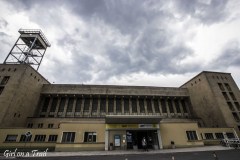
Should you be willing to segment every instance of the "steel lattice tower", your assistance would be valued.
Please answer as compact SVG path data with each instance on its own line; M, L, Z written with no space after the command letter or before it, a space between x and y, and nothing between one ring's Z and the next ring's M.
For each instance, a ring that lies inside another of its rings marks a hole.
M38 70L39 67L41 63L47 48L51 46L47 39L44 35L42 31L38 29L21 29L18 31L20 35L10 52L4 61L4 64L27 64L31 65L34 69Z

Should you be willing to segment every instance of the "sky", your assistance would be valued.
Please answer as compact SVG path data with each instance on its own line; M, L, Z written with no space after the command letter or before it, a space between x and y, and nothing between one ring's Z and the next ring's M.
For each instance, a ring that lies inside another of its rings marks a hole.
M231 73L238 86L240 86L240 1L238 0L0 0L0 64L4 61L19 35L18 31L20 28L25 29L41 29L47 38L51 45L47 50L40 67L38 71L51 83L70 84L126 85L172 87L178 87L202 71L214 71Z

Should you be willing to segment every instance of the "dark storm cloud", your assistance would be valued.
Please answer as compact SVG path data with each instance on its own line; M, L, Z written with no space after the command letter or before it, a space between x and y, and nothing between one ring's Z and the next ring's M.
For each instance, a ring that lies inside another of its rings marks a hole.
M211 2L209 4L207 3L208 1L192 0L174 0L175 4L175 5L179 11L185 15L189 15L195 18L200 19L202 23L209 24L211 24L217 22L226 18L228 14L226 10L225 9L228 2L228 0L211 0L208 2Z
M240 67L240 45L239 41L234 40L227 43L225 48L224 48L219 56L219 57L216 58L211 66L211 67L215 69L220 68L225 69L229 67Z

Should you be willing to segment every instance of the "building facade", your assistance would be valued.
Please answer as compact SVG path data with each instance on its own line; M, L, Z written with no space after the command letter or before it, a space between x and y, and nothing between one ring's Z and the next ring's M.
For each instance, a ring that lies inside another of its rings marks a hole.
M144 136L147 140L149 149L160 149L176 147L189 147L218 144L221 139L238 137L239 134L240 92L230 73L210 72L204 71L180 87L156 87L134 86L92 85L56 84L51 84L39 73L33 68L26 64L0 64L0 149L19 148L29 149L30 148L48 148L52 150L59 151L100 150L110 150L114 149L125 150L134 150L142 148L141 141Z

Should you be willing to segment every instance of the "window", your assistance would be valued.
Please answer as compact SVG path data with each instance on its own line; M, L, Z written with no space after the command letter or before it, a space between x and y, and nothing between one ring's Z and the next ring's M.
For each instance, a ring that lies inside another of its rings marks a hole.
M230 110L232 111L236 111L235 110L231 102L227 102L228 105Z
M97 136L96 132L85 132L84 135L84 142L88 142L95 143L96 141L96 136Z
M1 84L2 85L8 84L7 83L9 80L10 76L6 76L2 79Z
M158 99L154 99L154 105L155 113L160 113L158 102Z
M222 83L218 83L218 85L221 91L224 91L225 90Z
M4 89L4 87L2 86L0 86L0 95L1 95Z
M236 122L239 122L240 121L239 117L236 112L232 112L232 114Z
M50 112L55 112L56 111L57 101L58 103L58 98L56 97L54 98L53 98L50 110Z
M93 98L92 101L92 112L97 112L98 108L98 98Z
M48 124L48 128L53 128L53 125L55 124Z
M181 102L184 113L188 113L187 108L185 101L186 100L182 100Z
M211 133L205 133L205 138L208 139L214 139L213 134Z
M162 112L163 113L167 113L167 110L165 100L161 100Z
M89 112L90 104L90 98L85 98L84 103L83 112L85 112L87 114Z
M125 113L129 113L129 99L125 98L124 99L124 111Z
M147 109L148 113L152 113L153 112L152 107L152 100L150 99L146 99L147 105Z
M42 112L47 112L48 107L50 100L50 98L49 97L45 97L44 100L43 107L42 108Z
M235 105L238 110L240 111L240 106L238 102L234 102Z
M69 98L67 109L67 112L72 112L74 100L74 98Z
M114 99L113 98L109 98L108 101L108 111L109 113L113 113L114 111Z
M121 113L122 111L122 103L121 98L116 98L116 111L117 113Z
M38 126L38 128L43 128L43 123L39 123Z
M134 99L131 99L132 103L132 113L135 113L136 115L137 111L137 102L136 98L132 98Z
M139 103L140 113L145 113L144 100L145 99L139 99Z
M231 132L229 132L225 134L228 136L226 137L231 138L235 138L234 134Z
M62 141L62 143L70 143L74 142L75 138L75 132L63 132Z
M224 137L223 133L215 133L216 138L219 139L224 139Z
M35 135L35 137L34 141L37 142L44 142L46 137L46 135Z
M174 101L177 113L181 113L180 106L178 100L176 100Z
M5 141L8 142L16 142L17 136L19 135L7 135Z
M49 135L48 142L56 142L57 141L58 135Z
M28 136L24 135L21 135L20 140L20 142L30 142L32 137L32 135Z
M101 98L100 105L100 111L101 113L105 113L106 111L106 98Z
M75 110L75 112L81 112L81 110L82 98L77 98Z
M235 95L231 92L229 92L230 95L233 101L234 100L235 102L236 99Z
M32 128L33 127L33 123L28 123L27 128Z
M172 101L170 100L168 100L168 105L170 113L174 113L173 104L172 106Z
M223 95L226 101L229 101L229 98L226 92L222 92Z
M198 138L196 132L197 131L186 131L187 136L188 140L198 140Z
M64 110L64 109L66 98L62 97L64 98L61 98L61 99L58 112L63 112Z
M232 91L231 88L228 83L224 83L226 88L227 88L228 91Z

